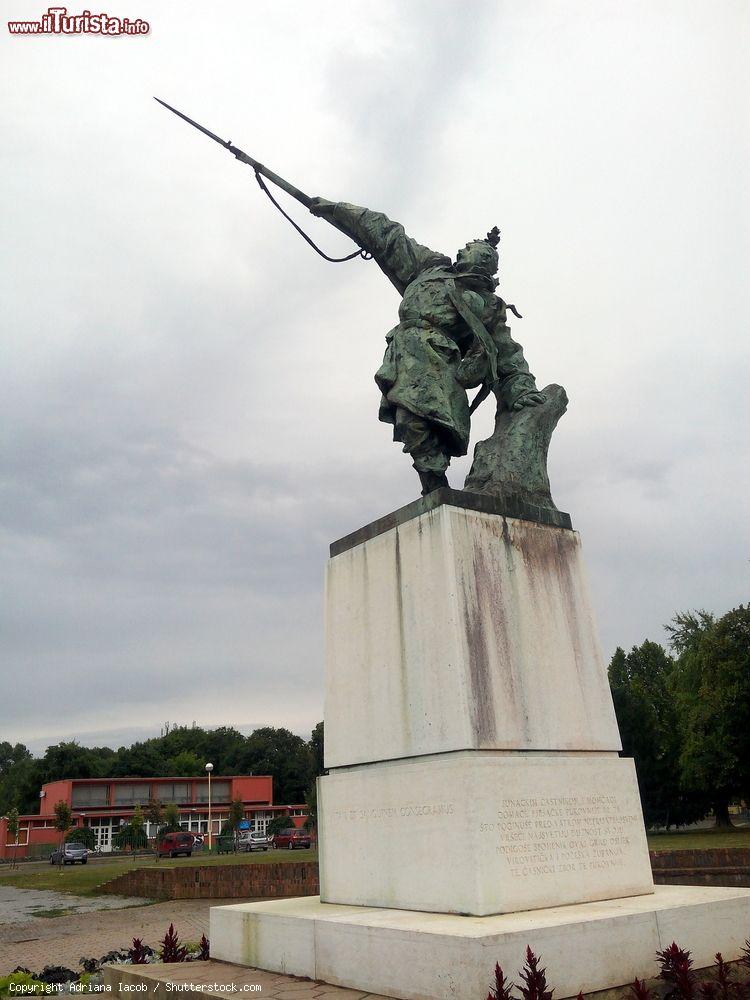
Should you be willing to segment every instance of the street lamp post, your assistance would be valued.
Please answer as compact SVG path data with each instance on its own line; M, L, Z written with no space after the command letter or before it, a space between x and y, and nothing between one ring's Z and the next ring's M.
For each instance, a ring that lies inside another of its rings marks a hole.
M213 770L213 764L209 762L204 766L208 776L208 849L210 854L212 850L212 826L211 803L211 774Z

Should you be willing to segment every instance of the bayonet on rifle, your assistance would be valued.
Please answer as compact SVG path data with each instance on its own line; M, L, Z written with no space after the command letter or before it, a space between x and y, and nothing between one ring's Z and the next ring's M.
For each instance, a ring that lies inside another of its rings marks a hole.
M155 97L154 99L163 106L228 150L240 161L250 166L259 174L263 176L276 185L309 209L313 199L238 148L232 145L230 141L224 140L187 116L160 99Z

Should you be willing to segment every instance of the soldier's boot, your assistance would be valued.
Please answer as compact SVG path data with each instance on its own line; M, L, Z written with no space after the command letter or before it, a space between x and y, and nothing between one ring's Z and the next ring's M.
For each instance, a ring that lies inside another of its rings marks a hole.
M422 487L421 495L424 496L434 491L443 487L449 487L448 479L444 471L440 473L428 471L418 471L418 473Z

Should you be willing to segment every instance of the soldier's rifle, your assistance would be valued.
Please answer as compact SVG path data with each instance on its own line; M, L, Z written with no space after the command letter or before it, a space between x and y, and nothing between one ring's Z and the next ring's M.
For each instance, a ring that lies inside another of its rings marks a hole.
M325 259L331 262L343 262L358 257L371 260L371 254L362 248L342 258L333 258L324 253L283 209L275 199L263 180L264 177L310 210L314 199L303 192L270 169L232 144L230 140L224 140L209 130L159 98L153 97L156 101L229 151L240 161L251 167L261 188L275 206L313 248Z

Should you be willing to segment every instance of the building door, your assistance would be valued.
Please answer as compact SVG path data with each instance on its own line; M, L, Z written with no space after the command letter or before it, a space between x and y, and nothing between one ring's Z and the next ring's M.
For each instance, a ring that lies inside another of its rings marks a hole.
M92 826L95 843L95 849L103 853L108 853L112 851L112 827L110 821L104 821L100 820L98 824Z

